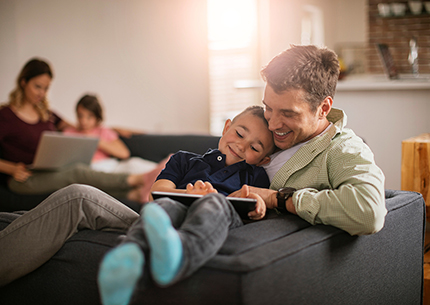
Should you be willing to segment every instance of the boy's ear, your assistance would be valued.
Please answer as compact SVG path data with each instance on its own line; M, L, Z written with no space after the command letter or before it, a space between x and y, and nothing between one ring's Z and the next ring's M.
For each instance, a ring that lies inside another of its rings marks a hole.
M225 123L224 128L222 134L223 135L225 134L230 127L232 122L231 119L227 119Z
M271 160L272 159L268 156L264 157L258 164L255 165L257 166L261 166L270 162Z

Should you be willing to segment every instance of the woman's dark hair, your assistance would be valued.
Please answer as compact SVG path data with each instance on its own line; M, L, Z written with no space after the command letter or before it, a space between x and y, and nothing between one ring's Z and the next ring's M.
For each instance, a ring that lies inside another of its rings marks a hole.
M22 69L18 77L17 82L20 87L21 85L22 80L26 80L24 81L27 82L31 79L39 75L48 74L52 80L53 76L53 72L48 63L42 60L37 58L33 58L26 63Z
M32 58L26 63L20 72L16 80L16 86L14 90L9 94L9 105L19 108L23 105L24 99L24 91L23 82L27 83L33 78L42 75L47 74L52 80L53 74L52 70L50 66L47 62L37 58ZM39 113L42 121L48 120L49 116L49 103L45 96L45 99L35 107Z
M103 111L100 103L97 97L93 95L84 95L78 102L76 106L76 111L80 105L81 106L86 109L92 112L96 118L98 122L102 122L103 120Z

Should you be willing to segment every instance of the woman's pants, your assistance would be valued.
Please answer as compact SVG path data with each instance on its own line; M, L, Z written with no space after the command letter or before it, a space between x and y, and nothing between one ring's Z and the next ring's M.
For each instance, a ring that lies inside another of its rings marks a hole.
M21 194L43 194L53 192L74 183L85 184L93 186L109 194L118 198L123 197L125 198L127 194L131 189L127 182L129 174L121 173L106 173L93 170L88 166L83 164L74 164L55 171L36 171L24 182L19 182L13 179L9 179L8 186L11 191Z

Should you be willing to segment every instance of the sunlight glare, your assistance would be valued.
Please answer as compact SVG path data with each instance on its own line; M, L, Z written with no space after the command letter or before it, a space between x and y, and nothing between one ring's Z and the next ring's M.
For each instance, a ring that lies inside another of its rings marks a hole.
M209 49L230 49L248 47L251 43L255 36L257 23L256 0L208 0L208 18L209 40Z

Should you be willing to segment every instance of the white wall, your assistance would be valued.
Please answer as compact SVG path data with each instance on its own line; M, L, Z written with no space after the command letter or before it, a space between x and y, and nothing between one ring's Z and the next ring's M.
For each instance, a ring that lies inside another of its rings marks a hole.
M14 86L15 79L25 62L33 56L45 58L52 64L55 75L49 95L52 107L68 120L75 120L74 106L80 96L86 92L98 93L104 103L106 114L106 124L144 130L151 132L191 132L204 133L209 131L208 72L206 1L196 0L126 0L77 0L69 1L47 0L12 0L0 2L0 102L5 102Z
M266 38L262 39L268 46L268 50L262 50L262 62L263 64L280 52L289 47L290 44L301 44L301 20L303 12L303 6L308 5L316 6L321 9L323 13L325 44L328 48L335 50L339 44L352 43L367 43L367 0L268 0L268 16L266 17L268 21Z
M86 92L98 93L104 103L106 115L106 124L144 130L151 132L177 133L190 132L209 133L209 103L206 0L200 0L83 0L69 1L47 0L9 0L0 2L0 102L6 101L19 71L27 60L34 56L45 58L53 65L55 76L50 93L51 107L71 122L75 119L74 106L79 97ZM326 43L332 49L338 41L363 41L365 37L365 0L260 0L267 12L263 21L261 59L261 66L292 43L300 43L300 17L303 4L319 5L324 10ZM346 24L355 26L341 26Z

